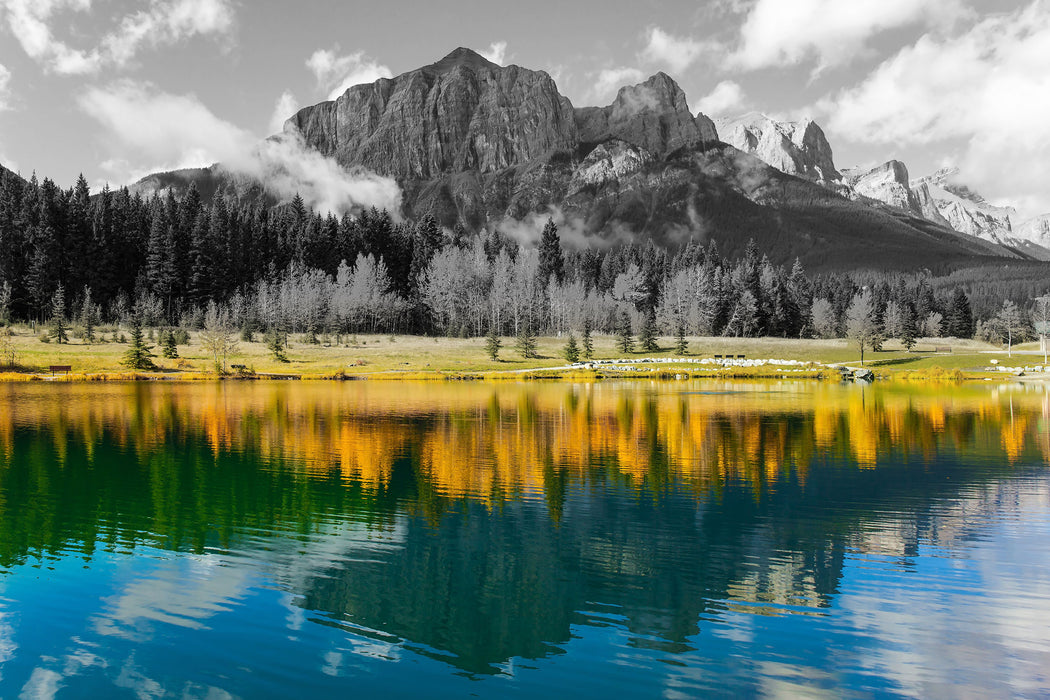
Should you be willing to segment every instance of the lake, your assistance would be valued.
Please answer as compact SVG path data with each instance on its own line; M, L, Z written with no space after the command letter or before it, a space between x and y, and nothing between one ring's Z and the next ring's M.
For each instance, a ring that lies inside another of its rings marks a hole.
M1050 696L1050 393L1040 385L843 385L814 382L623 382L619 383L276 383L0 384L0 697L561 697L567 695L622 697L999 697Z

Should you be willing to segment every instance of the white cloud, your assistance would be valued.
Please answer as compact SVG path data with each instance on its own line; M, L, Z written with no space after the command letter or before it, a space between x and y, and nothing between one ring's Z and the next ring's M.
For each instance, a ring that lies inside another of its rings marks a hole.
M598 102L605 101L605 103L611 102L620 87L636 84L644 80L645 76L640 69L629 67L619 67L600 70L595 77L593 85L587 95L588 99Z
M488 60L499 65L503 65L506 57L507 41L498 41L492 43L487 50L480 51L479 54Z
M132 59L144 43L156 46L176 43L197 35L224 35L232 29L234 22L234 12L228 0L174 0L170 2L155 2L147 9L125 17L121 22L118 30L104 39L103 44L106 56L117 64L122 65Z
M215 115L193 95L174 95L161 92L151 85L122 81L106 87L91 87L79 98L80 107L106 129L114 157L103 164L104 169L128 182L152 172L210 165L219 162L229 171L257 179L278 198L290 198L298 193L311 205L324 211L343 212L372 205L398 212L402 195L395 181L363 170L347 170L334 161L305 146L297 134L286 134L261 142L253 134Z
M52 28L56 15L64 11L85 12L91 9L91 0L0 0L0 9L6 17L8 27L29 56L51 71L68 75L92 74L107 65L124 66L146 44L154 47L173 44L196 35L225 34L232 28L234 15L230 0L154 0L148 9L123 17L116 30L103 37L98 46L87 49L75 49L54 35Z
M101 58L97 50L86 52L71 48L53 36L49 24L53 14L61 10L84 11L90 9L90 0L0 0L0 6L4 11L9 29L29 56L56 72L64 74L82 74L94 72L101 65Z
M833 66L847 64L866 51L866 41L876 35L891 29L914 25L936 28L948 28L967 13L960 0L850 0L846 2L839 0L757 0L748 13L741 28L739 48L729 57L730 64L740 68L753 69L801 63L811 59L816 61L818 71Z
M960 164L963 180L990 198L1009 202L1030 213L1050 211L1050 77L1050 5L1036 0L1030 6L1008 14L988 17L956 36L944 39L926 35L877 67L862 83L823 101L820 107L830 114L829 129L834 133L868 143L919 144L963 142Z
M742 87L734 81L727 80L721 82L707 95L700 100L698 106L700 111L708 115L726 116L735 111L739 111L745 106L745 96Z
M690 38L682 38L676 37L657 27L651 27L647 33L647 44L640 54L644 59L650 61L667 65L675 71L682 72L692 64L706 50L712 46Z
M176 95L160 92L150 85L121 80L106 87L91 87L79 99L80 107L105 128L117 153L122 151L135 160L146 159L148 167L168 169L204 166L248 152L257 140L246 131L217 117L193 95Z
M289 91L285 91L278 99L275 105L269 124L269 131L271 134L280 133L286 120L296 113L300 108L300 104L297 98Z
M340 47L336 46L333 50L317 50L306 62L307 67L314 73L319 87L328 92L328 100L335 100L351 86L373 82L379 79L393 77L389 68L368 57L361 51L342 56L336 55Z
M263 142L248 156L230 161L227 165L236 172L250 176L264 183L268 190L279 197L288 200L298 193L311 206L323 212L341 213L372 207L388 210L397 217L401 209L402 193L395 180L361 168L346 169L335 161L306 146L298 134L293 132L273 137Z
M9 87L11 75L10 71L2 64L0 64L0 112L10 109L10 96Z

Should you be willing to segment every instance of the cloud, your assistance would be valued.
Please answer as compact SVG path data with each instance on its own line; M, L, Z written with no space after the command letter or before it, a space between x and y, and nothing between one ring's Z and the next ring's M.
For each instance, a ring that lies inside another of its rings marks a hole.
M328 100L335 100L349 88L355 85L371 83L379 79L393 77L389 68L366 56L362 50L343 56L337 56L340 47L336 46L331 50L318 50L307 60L306 65L315 75L319 87L328 92Z
M283 200L289 200L298 194L311 206L321 211L334 213L355 212L372 207L386 209L397 217L401 209L402 192L394 179L382 176L362 168L345 168L335 161L306 146L299 134L294 132L281 134L266 140L247 157L237 158L227 165L237 173L249 176L264 183L267 190Z
M0 64L0 112L10 109L10 94L9 87L11 75L10 71L2 64Z
M845 2L838 0L757 0L746 16L740 31L739 46L729 57L730 65L747 70L801 63L810 60L816 61L818 71L834 66L847 64L865 52L867 39L888 30L915 25L944 29L949 28L968 13L960 0L852 0Z
M721 82L707 95L698 102L699 110L705 114L723 116L735 111L739 111L745 106L745 96L742 88L737 82L726 80Z
M134 158L147 160L151 166L169 169L207 165L250 151L256 139L246 131L217 117L193 95L174 95L161 92L151 85L120 80L108 86L90 88L78 99L80 107L106 129L116 152L124 151Z
M604 69L595 74L593 85L587 94L587 98L595 102L602 101L610 102L620 87L639 83L646 77L640 69L629 67L619 67L617 68Z
M67 75L82 75L95 73L107 65L123 66L134 58L144 45L155 47L174 44L197 35L227 34L233 26L234 13L229 0L154 0L148 9L123 17L116 30L103 37L98 46L87 49L75 49L54 35L51 26L56 15L64 11L85 12L91 8L91 0L0 0L0 9L6 17L8 27L28 55L50 71Z
M942 38L926 35L877 67L861 84L821 101L820 108L830 115L829 128L833 133L863 142L901 145L964 142L960 160L961 179L980 190L988 198L1011 203L1028 213L1050 212L1050 118L1050 51L1050 5L1037 0L1026 8L986 18L956 36Z
M657 27L651 27L647 33L647 43L640 55L646 60L667 65L672 69L680 73L690 66L704 51L709 49L712 45L689 38L682 38L676 37Z
M307 147L297 133L280 135L259 143L255 135L215 115L193 95L174 95L158 91L153 85L120 81L109 86L89 88L78 100L81 108L104 127L116 157L102 164L106 170L128 182L153 172L212 165L218 162L229 172L257 180L277 198L289 199L299 192L307 203L323 211L344 212L374 206L397 212L400 208L401 192L395 181L363 170L347 170L334 161Z
M120 66L131 60L146 42L153 47L176 43L197 35L224 35L232 29L234 22L234 11L227 0L174 0L170 2L155 2L147 9L125 17L116 32L106 37L103 42L105 55Z
M55 72L76 75L94 72L101 66L101 57L97 49L87 52L73 49L54 37L49 26L49 21L55 13L62 10L85 11L90 8L90 0L0 0L0 7L4 11L9 29L29 56Z
M297 112L301 106L297 98L289 91L285 91L278 99L275 105L269 124L269 132L272 134L282 132L285 121Z
M487 50L480 51L479 54L488 60L499 65L504 65L506 55L507 41L498 41L492 43Z

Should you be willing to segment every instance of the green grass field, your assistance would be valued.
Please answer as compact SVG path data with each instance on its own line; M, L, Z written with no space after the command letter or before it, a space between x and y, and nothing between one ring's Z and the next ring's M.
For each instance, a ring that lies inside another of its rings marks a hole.
M514 347L514 338L504 338L499 362L488 359L483 338L465 339L421 336L360 335L343 338L343 344L309 344L294 336L287 351L288 363L274 361L260 337L254 342L240 341L226 362L246 366L255 372L289 374L305 376L362 375L381 373L475 373L564 366L563 349L566 338L546 337L538 339L538 359L523 360ZM950 339L932 339L920 342L908 353L894 341L888 342L881 353L866 352L866 362L879 371L947 369L981 370L995 357L1007 365L1041 364L1043 358L1032 353L1038 349L1036 343L1015 347L1013 360L1007 358L1005 350L985 343ZM120 362L128 345L114 342L87 344L74 338L69 344L45 343L27 327L16 326L10 342L18 365L25 371L45 373L49 365L71 365L75 374L118 373L126 371ZM858 348L845 340L806 340L771 338L689 338L689 356L702 358L714 355L744 355L749 358L784 359L809 362L860 364ZM214 361L201 345L200 334L193 333L188 345L179 346L179 360L162 359L159 348L154 347L155 361L161 373L214 373ZM595 359L616 359L622 357L612 336L594 336ZM672 338L659 338L660 353L636 353L628 357L674 357ZM950 352L934 352L938 348L949 348Z

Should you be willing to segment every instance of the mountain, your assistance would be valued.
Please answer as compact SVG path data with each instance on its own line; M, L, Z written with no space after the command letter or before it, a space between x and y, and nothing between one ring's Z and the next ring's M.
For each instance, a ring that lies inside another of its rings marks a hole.
M787 174L794 175L822 184L839 183L841 176L834 166L832 149L822 129L812 120L806 119L794 122L779 122L761 113L753 112L734 119L721 119L715 122L721 140L744 152L754 155L770 165Z
M938 225L1015 250L1026 257L1050 262L1050 239L1043 234L1043 226L1050 216L1019 224L1016 212L1012 209L992 206L970 189L956 182L958 170L946 168L930 176L911 180L906 166L898 160L892 160L872 168L854 168L838 171L834 166L832 149L822 129L816 123L806 119L795 122L781 122L759 113L754 112L732 119L715 120L720 138L741 150L752 154L781 171L807 179L860 202L875 206L880 203L923 218Z
M856 195L869 198L915 214L935 223L955 229L940 213L928 187L924 182L912 187L907 168L901 161L892 160L870 169L848 169L842 171L844 180Z
M834 165L831 148L819 126L808 120L785 126L754 116L730 126L725 134L705 115L691 113L684 93L670 77L660 72L638 85L622 88L609 106L575 108L547 73L514 66L501 67L462 47L437 62L392 78L351 87L336 99L301 109L285 123L282 138L301 143L306 152L331 159L346 169L397 180L403 216L413 219L432 212L444 226L514 228L522 219L534 223L555 215L562 223L563 238L613 242L651 240L667 245L714 240L729 256L743 251L751 237L777 262L788 263L798 256L809 269L943 269L969 265L984 259L1026 259L1026 254L959 233L912 210L886 206L853 195ZM257 197L268 188L219 164L209 169L158 174L135 185L143 191L186 187L195 180L202 192ZM774 168L755 155L773 159L782 167Z

